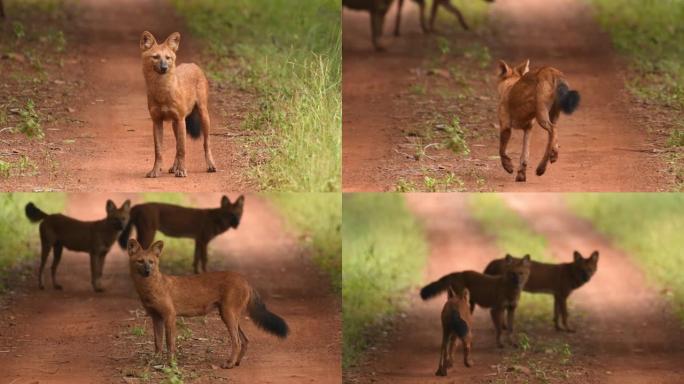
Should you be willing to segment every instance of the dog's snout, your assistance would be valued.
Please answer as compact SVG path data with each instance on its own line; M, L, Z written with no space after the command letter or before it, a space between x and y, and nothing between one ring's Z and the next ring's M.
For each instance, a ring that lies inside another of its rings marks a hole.
M161 73L165 73L167 72L169 68L168 63L166 60L162 60L159 65L159 69Z

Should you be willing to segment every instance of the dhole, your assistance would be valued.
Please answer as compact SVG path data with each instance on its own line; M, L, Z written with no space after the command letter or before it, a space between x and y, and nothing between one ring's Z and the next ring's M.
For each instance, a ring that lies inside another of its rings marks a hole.
M587 283L596 272L599 255L599 251L594 251L589 258L584 258L577 250L573 255L574 260L570 263L550 264L532 261L530 268L530 276L522 290L535 293L548 293L554 295L554 324L556 331L564 330L570 332L575 332L568 325L567 320L568 316L567 303L568 296L576 289ZM490 275L498 275L502 273L506 262L505 259L498 259L489 263L483 273ZM558 320L562 316L562 329Z
M484 308L490 308L490 314L496 330L496 338L497 346L502 347L501 337L502 329L508 329L508 341L513 344L513 327L514 315L522 289L528 278L530 271L530 258L528 254L521 259L515 259L507 255L504 264L504 273L499 276L485 275L475 271L466 271L449 274L444 276L438 280L427 285L421 289L420 295L423 300L431 298L446 290L450 287L456 292L462 292L465 287L469 290L470 295L471 311L476 304ZM508 310L508 326L504 328L504 321L503 317L506 310Z
M450 285L448 288L448 299L443 308L441 315L443 334L442 342L440 352L440 360L438 368L435 374L438 376L446 376L448 368L453 366L453 356L455 353L455 345L458 338L461 342L463 347L464 363L465 367L471 367L473 363L470 357L470 353L472 340L471 327L471 313L469 309L470 298L468 289L464 288L460 294L456 293Z
M53 249L53 260L51 268L51 273L53 288L59 290L63 288L56 280L56 272L61 259L63 248L80 252L88 252L90 256L91 282L93 289L97 292L102 292L101 279L106 255L118 236L129 220L130 201L126 200L118 209L112 201L108 200L106 204L106 218L96 221L82 221L60 214L47 214L39 209L32 203L28 203L25 208L25 213L31 222L40 222L39 228L41 243L41 261L38 274L39 288L44 290L43 273L47 258L51 249Z
M232 348L231 353L227 361L220 366L224 368L232 368L239 365L247 350L249 340L240 326L239 322L244 312L248 312L251 319L259 327L265 331L281 338L285 338L289 331L286 322L281 318L268 310L256 291L241 274L233 272L212 272L198 275L184 276L163 275L159 270L159 259L163 249L163 241L157 241L148 249L143 249L135 239L129 239L128 246L130 272L133 282L145 309L152 319L155 343L155 353L161 353L163 339L165 333L167 350L171 361L175 360L176 346L176 316L192 317L205 315L217 308L230 336Z
M199 266L201 262L202 271L206 272L208 243L215 237L231 228L238 228L242 215L244 203L244 197L240 196L233 204L227 196L223 196L219 208L203 209L183 207L164 203L147 203L136 205L130 210L130 220L119 237L119 245L125 249L129 239L132 227L136 227L137 239L145 248L151 245L158 230L168 236L175 237L191 238L195 240L195 248L193 266L195 273L199 273Z
M412 0L419 4L420 10L420 24L424 33L434 32L434 24L439 6L441 6L458 18L461 25L465 30L469 30L469 27L459 9L451 3L451 0L433 0L431 8L431 14L429 24L429 28L426 22L425 13L425 0ZM400 35L401 11L403 6L404 0L399 0L398 4L398 8L395 26L395 37ZM484 0L488 2L494 2L494 0Z
M155 148L155 159L153 168L146 177L159 177L162 172L162 156L163 122L168 120L172 122L176 143L176 155L173 165L168 171L178 177L186 177L185 152L185 131L194 139L203 134L205 157L208 172L216 172L209 141L210 119L208 108L208 82L202 70L195 63L176 65L176 52L179 48L180 34L176 32L170 35L163 44L158 44L154 36L146 30L142 35L140 44L143 72L147 89L148 107L153 123L153 132Z
M500 128L500 144L499 153L503 168L509 173L513 173L514 169L512 162L506 151L512 129L523 129L523 147L516 181L521 182L526 181L526 169L528 164L532 122L535 118L540 126L548 132L548 140L544 155L536 170L536 174L540 176L544 174L549 160L553 163L558 160L558 145L556 135L556 124L561 111L567 114L574 112L579 103L580 97L578 91L570 90L563 74L557 69L550 67L543 67L534 71L529 72L529 60L513 68L503 61L499 62L500 71L498 87L499 99L498 113Z

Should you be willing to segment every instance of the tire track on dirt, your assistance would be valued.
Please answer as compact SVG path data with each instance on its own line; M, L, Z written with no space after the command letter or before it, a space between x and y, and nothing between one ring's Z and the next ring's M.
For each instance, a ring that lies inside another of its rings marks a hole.
M240 115L247 109L245 97L240 97L237 91L223 90L221 94L224 100L219 99L216 87L210 90L211 142L219 173L207 174L201 140L186 140L186 162L188 169L188 178L177 178L167 173L156 179L145 178L146 173L153 167L154 147L152 135L152 123L148 112L145 83L142 74L139 44L140 35L147 29L162 43L171 32L180 31L182 36L178 56L178 63L196 62L202 66L198 46L168 2L160 0L121 0L113 2L93 0L86 0L73 5L76 9L74 40L68 43L78 54L78 60L86 69L84 93L75 107L74 119L84 122L82 127L58 126L61 130L67 130L76 141L75 147L59 158L60 167L56 183L71 191L109 191L114 187L118 191L221 191L229 184L232 190L255 189L246 176L247 159L234 140L222 135L226 128L234 130L241 120ZM170 122L166 122L164 132L164 172L170 167L175 156L175 140ZM219 116L220 104L229 112L228 116ZM229 98L225 92L233 93Z
M200 383L230 382L241 383L340 383L340 299L330 289L329 280L311 261L298 241L285 230L284 224L267 201L260 197L248 195L240 228L217 237L210 245L209 270L230 269L243 273L260 292L271 310L285 318L292 330L289 338L281 342L257 329L250 320L242 320L251 343L243 364L232 370L211 369L227 359L230 346L225 328L217 313L208 314L204 323L200 320L188 322L193 334L201 340L191 339L180 344L180 366L186 374L185 382ZM7 298L0 325L0 350L9 350L0 354L0 378L14 384L32 383L36 381L54 383L122 383L124 373L141 370L153 351L151 324L136 318L133 312L142 308L129 276L127 255L115 245L107 257L103 279L104 294L95 294L90 287L88 255L65 250L58 274L65 291L53 291L48 276L45 291L38 290L34 273ZM105 196L90 194L71 194L66 214L85 219L97 219L104 215ZM220 199L219 193L188 197L198 206L207 207L216 206ZM133 324L145 327L146 333L141 337L130 337ZM107 195L118 203L135 195ZM187 272L191 271L191 258L189 254Z
M583 340L591 354L591 375L603 383L676 383L684 381L684 369L681 363L684 359L684 332L663 298L649 286L642 271L632 263L628 255L615 246L606 238L598 234L590 223L576 217L565 206L562 195L534 194L506 194L505 198L509 205L528 222L532 229L542 235L548 240L551 252L560 262L572 261L572 251L577 250L586 255L596 249L600 251L598 270L590 282L572 294L570 302L584 313L580 318L583 328L577 327L578 335L583 334ZM577 311L570 310L570 322L577 322Z

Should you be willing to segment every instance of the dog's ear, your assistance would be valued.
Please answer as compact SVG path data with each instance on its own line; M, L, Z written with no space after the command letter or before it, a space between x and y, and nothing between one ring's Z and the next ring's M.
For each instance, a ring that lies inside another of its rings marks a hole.
M138 241L134 238L130 238L128 241L127 245L127 249L129 256L132 256L141 250L142 248Z
M582 260L582 256L576 249L573 253L573 258L574 262L578 262Z
M527 60L519 64L515 67L515 71L521 76L522 76L528 72L529 72L529 67L530 61L528 58Z
M464 288L462 292L461 297L464 301L469 302L469 300L470 294L468 289L466 288Z
M114 203L110 198L106 203L106 211L108 215L111 215L116 213L117 209L116 205Z
M122 209L125 211L130 211L131 201L127 199L124 203L123 202Z
M499 77L502 78L509 76L513 71L509 65L504 61L503 60L499 60Z
M504 259L507 264L509 264L513 262L513 258L510 254L506 254L505 258Z
M591 255L589 259L591 259L589 260L595 264L597 264L599 256L599 251L597 250L595 250Z
M242 207L244 204L244 195L240 195L234 204L235 207Z
M230 207L231 203L229 198L225 195L223 195L221 199L221 208L226 208Z
M144 31L141 37L140 42L140 47L142 51L146 51L158 44L154 36L148 31Z
M167 38L164 44L166 45L175 52L178 50L180 42L181 35L178 32L174 32Z
M526 266L531 264L531 258L529 254L526 254L522 259L522 263L525 267Z
M155 254L158 259L160 256L164 246L164 244L162 240L158 240L150 246L150 250Z

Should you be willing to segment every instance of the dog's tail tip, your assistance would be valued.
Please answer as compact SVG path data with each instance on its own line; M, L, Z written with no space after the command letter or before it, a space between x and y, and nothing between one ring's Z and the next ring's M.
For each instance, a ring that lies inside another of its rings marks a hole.
M47 218L47 214L34 205L31 201L25 207L25 213L28 219L32 222L38 222L42 221L46 216Z
M441 279L424 286L420 291L420 295L423 300L427 300L436 296L440 293L446 289L446 286Z
M578 91L574 90L570 90L566 84L563 81L557 88L557 96L558 104L562 112L566 114L572 114L576 110L579 105L580 101L580 95Z
M288 335L290 331L286 322L283 318L268 310L256 291L253 291L248 309L251 319L258 327L267 332L284 340Z

